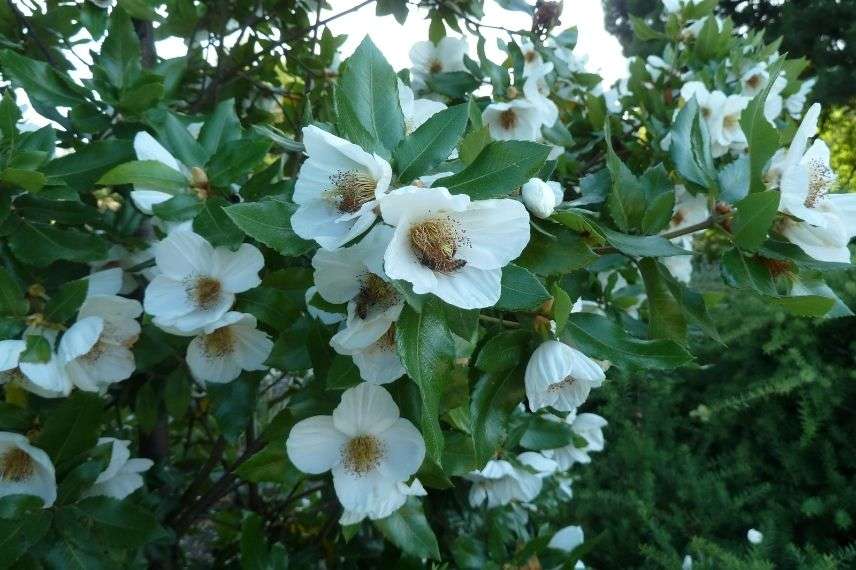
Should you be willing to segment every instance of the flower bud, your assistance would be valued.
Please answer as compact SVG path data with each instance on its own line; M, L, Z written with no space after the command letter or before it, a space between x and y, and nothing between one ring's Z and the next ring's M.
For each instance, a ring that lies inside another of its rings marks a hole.
M563 195L560 184L556 182L545 182L538 178L531 178L522 188L522 196L523 202L527 209L535 216L542 219L550 216L553 212L555 208L563 200Z

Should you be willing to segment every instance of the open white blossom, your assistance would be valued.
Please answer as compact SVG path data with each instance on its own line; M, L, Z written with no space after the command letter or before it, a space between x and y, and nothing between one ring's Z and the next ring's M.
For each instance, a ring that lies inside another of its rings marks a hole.
M722 156L730 150L741 151L747 147L747 141L740 125L740 115L751 99L740 95L727 95L720 91L708 91L704 84L698 81L691 81L684 84L681 89L681 96L687 101L695 98L699 106L699 110L709 129L711 142L711 150L714 157Z
M54 349L56 343L57 331L49 329L42 329L34 327L30 327L24 332L22 340L8 340L0 341L0 384L11 383L18 385L28 391L45 398L56 398L68 396L73 386L71 380L67 374L63 359ZM51 351L47 361L43 362L25 362L20 359L26 347L26 338L32 335L41 336L50 344Z
M407 420L400 417L398 407L384 388L368 383L363 383L345 391L332 416L316 416L300 421L292 428L286 443L287 453L293 464L303 473L318 474L331 470L336 494L345 510L360 513L371 513L397 489L398 484L408 480L421 466L425 453L425 445L421 433Z
M367 152L356 145L314 126L303 128L303 140L308 158L301 167L295 186L293 200L299 207L290 219L294 232L302 238L314 240L325 249L334 249L343 245L366 231L375 222L377 201L382 198L388 189L392 175L390 164L378 155Z
M541 125L545 127L550 127L554 125L558 119L559 113L557 106L549 97L551 91L549 86L545 79L548 74L552 72L554 66L552 62L547 62L532 70L527 77L524 83L523 90L525 98L534 105L541 112Z
M601 386L605 378L602 368L594 361L581 352L558 341L546 341L535 350L530 358L525 371L525 385L530 407L533 411L549 406L561 411L572 411L586 400L591 389Z
M434 74L466 70L463 58L467 51L467 44L465 39L445 36L436 44L430 41L417 42L412 47L409 54L413 65L412 72L415 77L422 81Z
M702 222L708 218L709 212L706 196L701 193L694 195L690 194L683 185L677 185L675 189L675 205L669 227L669 231L680 230ZM689 283L691 279L693 268L691 255L663 257L662 261L676 279L684 283ZM683 249L692 251L694 240L693 233L672 239L672 243Z
M580 545L584 542L584 534L583 529L579 526L566 526L555 533L548 544L548 547L566 552L570 552Z
M785 99L784 104L786 111L794 118L799 118L801 115L809 94L813 88L816 82L816 78L811 78L801 83L799 89L794 93L790 95Z
M187 170L175 157L147 132L141 131L135 136L133 144L138 161L156 161L177 172L183 176L187 177ZM164 202L172 198L172 194L156 189L142 187L138 185L130 192L130 196L137 209L146 214L151 215L153 206Z
M572 411L563 421L569 425L574 433L584 439L587 444L583 447L578 447L574 442L564 447L549 450L544 454L557 462L559 469L566 470L576 463L586 464L592 462L589 453L603 451L605 443L602 431L607 424L606 420L597 414L587 413L577 414ZM552 416L545 416L551 419Z
M542 219L550 217L555 209L564 200L564 193L560 183L553 181L544 181L539 178L532 178L523 185L521 192L523 203L532 215Z
M533 452L525 452L516 457L521 466L516 466L508 461L500 459L489 460L483 469L470 472L464 477L473 483L469 493L469 504L475 508L486 502L488 509L506 505L513 501L528 502L534 500L540 492L543 485L543 478L556 471L556 463L540 454Z
M409 135L427 121L430 117L446 108L445 104L441 102L422 98L415 98L413 90L398 79L398 89L399 101L404 119L405 131Z
M103 437L98 440L99 445L107 443L111 444L111 453L110 460L104 471L100 473L91 487L83 493L83 497L98 496L105 496L120 500L125 498L132 493L143 486L144 482L142 475L153 466L153 461L146 458L131 458L129 449L130 441L109 437Z
M539 137L544 115L544 110L528 99L515 99L509 102L499 102L488 105L482 113L482 120L488 127L491 137L495 140L521 140L534 141Z
M146 288L144 299L144 310L153 317L156 325L188 333L204 328L218 321L234 303L235 294L254 288L260 284L259 271L263 268L264 260L260 251L253 245L244 243L234 252L223 246L215 248L201 236L190 231L174 231L154 246L156 263L159 273Z
M113 295L95 295L87 299L79 310L77 322L68 329L60 340L59 351L70 381L81 390L93 392L105 392L108 385L128 379L135 371L135 361L131 348L139 336L140 326L136 319L142 314L142 307L138 301Z
M31 445L25 435L9 432L0 432L0 497L12 495L32 495L40 497L43 502L43 508L50 508L57 498L57 489L54 466L46 453L42 450Z
M377 339L366 346L355 346L342 343L334 336L331 340L331 345L338 353L351 356L360 373L361 379L374 384L384 384L392 382L404 375L406 371L397 353L395 337L395 325L390 323L386 331ZM345 328L340 333L345 332Z
M353 511L345 510L339 520L341 525L350 525L358 523L367 518L374 520L379 520L389 516L403 506L410 496L426 496L427 494L419 479L414 479L410 485L400 482L390 488L388 493L383 497L378 498L377 502L370 506L369 510L365 511Z
M380 204L383 220L395 227L394 235L384 257L386 274L392 279L401 279L412 283L415 294L433 293L449 304L466 309L489 307L496 303L500 295L501 268L520 255L529 240L529 216L522 203L508 199L497 199L473 201L466 195L453 195L443 187L423 188L410 186L395 190Z
M264 363L268 358L273 347L273 343L267 334L257 328L256 318L252 315L231 311L225 314L219 321L208 326L188 344L186 358L187 363L194 378L203 383L227 383L236 379L242 371L266 370Z

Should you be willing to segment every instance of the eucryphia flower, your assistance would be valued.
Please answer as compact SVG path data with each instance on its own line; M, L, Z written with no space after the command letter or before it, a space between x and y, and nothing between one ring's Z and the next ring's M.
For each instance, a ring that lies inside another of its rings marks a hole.
M374 384L385 384L400 378L406 371L396 351L395 330L395 323L390 323L386 331L377 339L365 346L346 343L334 336L331 340L331 345L339 354L352 356L354 363L358 367L361 379Z
M221 319L207 327L189 343L186 356L187 363L194 378L202 383L227 383L236 379L242 371L263 370L267 368L264 364L271 352L273 343L265 332L258 329L256 318L252 315L231 311L225 314Z
M98 445L110 443L111 447L110 461L104 471L99 474L92 486L83 493L83 497L98 496L105 496L120 500L125 498L132 493L143 486L144 481L141 474L149 470L153 465L153 461L146 458L131 458L129 449L130 441L109 437L103 437L98 440Z
M325 249L335 249L350 241L368 229L376 219L375 210L378 200L384 196L390 184L392 174L390 164L378 155L369 153L356 145L314 126L303 128L303 140L308 158L301 167L295 186L293 200L299 207L291 218L293 230L301 237L314 240Z
M515 99L509 102L499 102L488 105L482 113L482 120L488 127L491 137L495 140L524 140L535 141L540 135L540 131L543 120L543 110L527 99Z
M26 437L20 434L9 432L0 432L0 497L12 495L32 495L40 497L43 502L43 508L51 507L56 499L57 495L57 489L54 466L46 453L42 450L31 445Z
M523 71L523 78L528 76L540 68L543 63L543 58L532 42L528 40L524 40L520 46L524 64Z
M704 194L691 195L684 186L679 185L675 187L675 204L668 231L676 231L703 222L709 215L707 200ZM689 283L692 275L692 256L688 255L664 257L662 261L676 279L685 283ZM694 240L693 233L671 239L674 244L683 249L692 251Z
M81 390L93 392L104 392L110 384L125 380L131 376L135 369L135 361L131 348L139 336L140 326L136 319L142 314L142 307L138 301L113 295L95 295L87 299L79 309L77 322L68 329L60 340L59 353L70 381Z
M533 452L524 452L517 456L520 466L513 465L508 461L500 459L489 460L483 469L470 472L464 477L473 483L469 493L469 502L472 507L477 507L486 502L488 509L506 505L513 501L528 502L534 500L540 492L543 485L543 478L555 472L556 463L540 454Z
M785 99L784 104L785 108L793 118L799 118L806 103L809 92L810 93L816 82L816 78L811 78L801 83L799 89Z
M584 542L584 534L583 529L579 526L566 526L555 533L548 544L549 548L557 549L566 552L570 552L580 545Z
M224 247L213 248L204 238L190 231L174 231L154 246L156 265L160 272L147 287L144 298L144 310L153 317L156 325L187 333L193 332L215 323L227 312L234 302L236 294L258 286L261 282L258 274L264 264L263 256L257 248L249 244L242 244L236 252Z
M66 371L62 357L54 350L57 334L56 330L30 327L24 332L23 339L31 335L42 336L52 348L47 362L22 362L20 358L26 347L26 340L9 340L0 341L0 384L11 382L20 386L24 389L45 398L55 398L68 396L72 388L72 383Z
M551 406L560 411L571 411L583 403L587 398L592 388L600 387L605 378L605 374L599 365L581 352L558 341L546 341L535 350L530 358L525 371L525 385L530 408L534 411L544 407Z
M506 199L471 201L468 195L453 195L443 187L423 188L410 186L395 190L380 203L383 220L396 228L384 257L386 274L392 279L401 279L412 283L415 294L433 293L449 304L467 309L488 307L496 303L500 295L501 268L520 255L529 240L529 219L525 207L517 201Z
M306 309L310 316L321 321L324 325L332 325L343 321L347 318L345 314L337 312L332 312L321 309L311 304L310 302L317 293L317 287L313 285L306 289L305 295Z
M406 134L410 134L427 121L430 117L446 108L445 104L441 102L422 98L416 99L412 89L406 85L399 78L398 85L399 102L404 120Z
M780 151L774 156L766 177L769 183L778 184L781 193L779 211L801 220L785 219L777 227L783 235L813 258L825 261L850 262L850 254L847 245L856 232L856 194L846 193L829 194L837 179L830 166L830 151L824 141L817 139L809 146L809 140L817 131L817 123L820 112L820 104L814 104L807 112L786 152Z
M740 115L749 103L750 98L738 95L726 95L720 91L709 92L703 83L696 81L692 81L684 84L681 89L681 95L687 102L694 97L698 103L700 112L707 124L710 134L712 156L717 157L722 156L730 150L741 151L747 147L747 141L740 125Z
M367 518L374 520L386 518L403 506L410 496L426 496L427 493L421 483L418 479L414 479L412 483L408 484L401 482L390 488L386 496L380 499L372 505L368 511L361 511L345 510L339 520L340 524L345 525L350 525L358 523Z
M573 432L586 441L586 445L580 448L573 442L565 447L548 450L544 454L558 463L558 469L567 470L576 463L590 464L589 452L603 451L605 443L602 431L607 424L607 420L597 414L587 413L578 414L573 410L563 421L570 426ZM555 416L544 416L552 420Z
M564 194L560 182L550 181L545 182L539 178L531 178L522 187L521 195L524 204L531 214L542 219L550 217L555 209L564 199Z
M378 509L398 487L399 483L406 481L419 469L425 454L425 446L421 433L407 420L399 417L399 408L384 388L368 383L363 383L345 391L332 416L316 416L300 421L292 428L286 443L287 453L293 464L303 473L318 474L331 470L336 494L345 510L360 513L371 513Z
M413 66L412 72L416 78L423 81L432 74L466 70L463 59L467 49L466 39L447 36L435 44L430 41L417 42L412 47L409 54Z
M523 90L525 98L534 105L540 111L541 117L541 126L550 127L558 120L559 113L558 108L554 102L549 98L550 88L546 81L545 77L553 71L553 62L547 62L532 70L528 75L524 83Z

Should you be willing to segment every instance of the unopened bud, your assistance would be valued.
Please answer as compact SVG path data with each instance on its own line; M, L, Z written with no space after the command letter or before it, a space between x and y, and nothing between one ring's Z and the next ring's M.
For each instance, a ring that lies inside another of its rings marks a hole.
M522 188L522 196L523 202L527 209L535 216L543 219L549 217L564 198L561 186L558 182L545 182L538 178L531 178Z

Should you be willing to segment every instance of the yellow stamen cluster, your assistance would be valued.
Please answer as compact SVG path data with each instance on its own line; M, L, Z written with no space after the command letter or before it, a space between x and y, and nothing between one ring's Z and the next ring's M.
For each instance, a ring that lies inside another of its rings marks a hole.
M208 309L217 302L222 290L222 285L219 280L209 277L199 277L193 282L190 293L190 296L198 307L202 309Z
M375 308L382 310L387 309L398 301L398 296L396 291L393 286L376 275L368 272L362 279L362 283L360 291L356 298L356 313L361 319L365 319L370 311Z
M234 349L235 339L234 335L230 327L226 326L218 329L209 334L205 335L202 340L204 352L209 356L222 357L232 353Z
M35 471L34 463L30 455L19 448L15 447L8 450L0 458L0 479L7 481L19 482L27 479L31 477Z
M442 71L443 70L443 66L442 62L436 59L430 63L429 68L430 73L438 73Z
M375 198L375 190L378 182L367 174L359 171L338 171L330 177L332 187L326 192L341 213L353 213L359 211L362 206Z
M463 260L455 259L458 247L462 237L453 220L447 217L434 217L422 221L412 226L409 232L409 239L412 250L421 264L435 271L447 273L460 269L467 263Z
M559 382L553 383L548 386L547 391L553 393L560 391L565 388L572 386L576 381L576 379L569 375Z
M379 465L384 453L382 442L372 435L362 435L350 439L345 445L343 451L343 463L347 470L356 475L365 475Z
M499 116L499 119L501 127L506 130L510 130L516 126L518 119L517 115L513 109L508 109L501 112Z
M828 166L820 161L816 160L811 160L808 165L809 175L808 195L805 200L805 206L809 208L815 207L818 201L827 194L834 179L834 174Z

